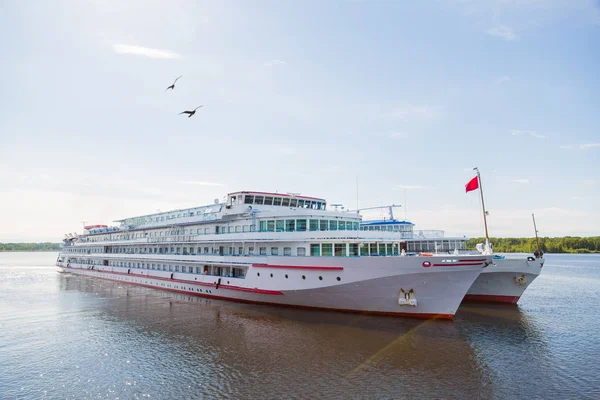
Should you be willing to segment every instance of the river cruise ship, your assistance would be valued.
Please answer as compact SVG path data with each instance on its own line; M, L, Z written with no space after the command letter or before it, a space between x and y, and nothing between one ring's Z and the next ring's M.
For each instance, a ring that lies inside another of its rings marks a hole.
M401 250L402 239L393 233L372 232L360 230L360 214L327 209L327 201L320 198L286 194L248 191L227 194L225 201L203 206L158 213L119 220L115 228L102 225L86 226L82 235L67 235L57 261L61 271L206 297L256 303L428 318L452 318L465 294L484 268L491 263L492 256L478 255L432 255L406 258Z
M466 293L464 300L469 301L516 304L527 288L540 274L545 261L543 254L539 253L532 256L507 256L493 255L492 264L485 268ZM405 251L407 255L440 254L465 254L466 237L444 237L444 231L438 230L414 230L414 226L411 222L394 219L390 209L391 218L386 220L366 220L361 223L360 229L364 231L386 233L384 235L395 234L400 241L401 251ZM491 248L487 252L482 244L477 247L478 254L492 254Z

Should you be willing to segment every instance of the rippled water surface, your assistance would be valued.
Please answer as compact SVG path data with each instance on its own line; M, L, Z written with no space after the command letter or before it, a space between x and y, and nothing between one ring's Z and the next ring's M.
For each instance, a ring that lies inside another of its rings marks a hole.
M274 398L358 398L533 399L600 398L600 255L548 255L542 274L529 288L517 306L462 305L454 321L428 321L259 306L203 299L97 279L58 273L53 265L57 253L0 253L0 399L53 398L165 399L230 398L243 399Z

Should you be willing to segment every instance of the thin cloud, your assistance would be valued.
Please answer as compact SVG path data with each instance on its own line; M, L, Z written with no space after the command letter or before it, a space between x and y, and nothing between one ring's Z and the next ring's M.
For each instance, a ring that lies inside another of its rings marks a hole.
M224 184L220 183L207 182L199 181L182 181L184 182L180 182L180 184L191 185L210 186L224 186Z
M161 59L182 59L183 57L179 54L169 50L149 48L135 45L131 45L115 44L112 49L118 54L124 54L145 56L150 58Z
M512 79L508 76L501 76L503 77L499 77L494 80L494 84L496 85L500 85L504 83L512 81L510 80Z
M518 35L515 33L513 29L505 25L499 25L501 26L494 27L489 29L485 31L487 34L495 37L499 37L503 39L508 41L512 41L518 39Z
M284 61L275 59L264 63L265 66L269 66L284 65L287 63Z
M512 182L526 184L530 183L528 179L515 179L510 181Z
M572 145L563 145L559 147L562 149L571 149L588 150L586 149L596 148L600 147L600 143L586 143L588 144Z
M528 135L528 136L540 139L546 139L546 136L538 133L536 131L528 130L514 130L510 133L514 136Z

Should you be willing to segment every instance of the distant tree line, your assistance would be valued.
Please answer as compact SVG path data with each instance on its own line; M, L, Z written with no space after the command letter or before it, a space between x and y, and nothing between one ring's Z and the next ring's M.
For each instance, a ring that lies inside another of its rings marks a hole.
M539 237L539 245L543 252L548 253L600 253L600 236L590 237L572 237L571 236L554 238L544 237ZM494 252L503 253L519 252L522 253L532 253L537 249L536 238L490 238L490 242L492 243ZM476 243L484 243L485 238L472 238L467 241L466 245L467 249L475 249Z
M39 251L59 251L61 243L42 242L44 243L0 243L0 252L17 251L24 251L28 252Z

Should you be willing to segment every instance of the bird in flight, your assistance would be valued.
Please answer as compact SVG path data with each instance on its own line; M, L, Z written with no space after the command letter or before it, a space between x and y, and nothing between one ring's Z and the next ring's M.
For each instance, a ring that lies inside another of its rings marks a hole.
M184 111L180 113L179 114L179 115L184 114L189 114L188 117L189 118L195 114L197 109L203 107L203 105L197 107L192 111Z
M175 83L183 76L178 76L180 77L176 78L172 85L168 86L165 91L169 90L169 89L173 90L175 86Z

